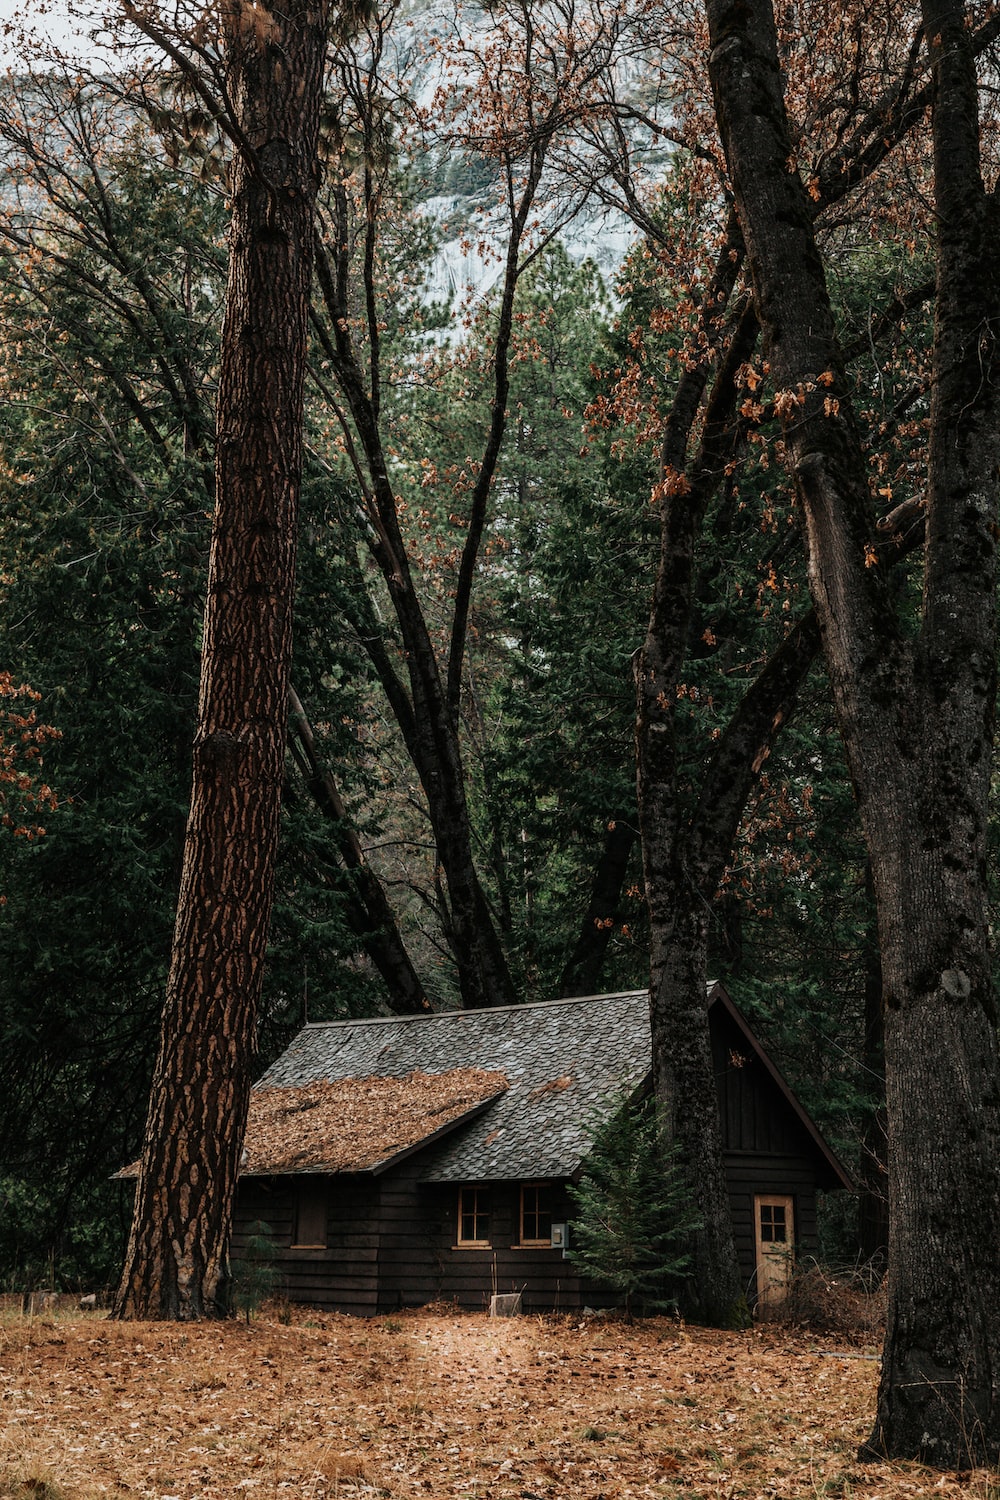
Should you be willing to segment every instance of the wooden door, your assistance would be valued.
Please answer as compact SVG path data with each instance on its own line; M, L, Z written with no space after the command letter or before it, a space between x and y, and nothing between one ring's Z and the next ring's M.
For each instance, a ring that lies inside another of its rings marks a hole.
M757 1297L758 1305L778 1302L784 1296L792 1274L794 1253L794 1217L793 1200L791 1196L769 1194L755 1196L754 1207L756 1243Z

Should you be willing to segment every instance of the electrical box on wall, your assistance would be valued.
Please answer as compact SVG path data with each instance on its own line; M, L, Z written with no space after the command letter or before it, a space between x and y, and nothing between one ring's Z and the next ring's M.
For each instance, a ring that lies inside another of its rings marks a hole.
M568 1223L553 1223L551 1227L551 1239L550 1241L552 1248L558 1248L562 1250L565 1259L568 1247Z

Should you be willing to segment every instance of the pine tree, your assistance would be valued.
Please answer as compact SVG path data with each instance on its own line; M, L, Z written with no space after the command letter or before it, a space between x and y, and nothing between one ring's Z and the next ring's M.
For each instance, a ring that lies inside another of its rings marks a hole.
M677 1162L676 1148L671 1144L652 1098L639 1101L624 1100L592 1129L592 1147L578 1185L569 1189L579 1214L572 1227L570 1259L584 1273L624 1294L626 1316L630 1318L635 1307L647 1310L675 1308L689 1258L683 1247L690 1232L699 1226Z

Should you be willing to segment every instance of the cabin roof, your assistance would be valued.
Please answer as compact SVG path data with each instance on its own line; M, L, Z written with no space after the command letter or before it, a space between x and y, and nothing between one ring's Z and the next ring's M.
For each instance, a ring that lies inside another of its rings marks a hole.
M307 1025L261 1079L256 1090L298 1088L318 1082L378 1077L397 1080L414 1072L439 1075L453 1069L485 1068L502 1072L508 1084L479 1118L452 1132L430 1152L422 1177L428 1181L489 1181L572 1176L588 1152L592 1121L610 1101L640 1086L651 1069L647 996L643 991L500 1008Z
M641 1090L652 1070L647 991L634 991L500 1008L309 1024L260 1079L253 1092L244 1173L377 1171L418 1149L423 1152L422 1181L463 1183L572 1177L578 1172L590 1148L593 1128L623 1097ZM721 985L710 984L708 1000L729 1016L800 1124L817 1157L821 1185L851 1187L849 1177ZM363 1102L367 1125L356 1134L352 1115Z
M415 1071L403 1077L321 1078L298 1085L276 1087L260 1082L251 1092L240 1174L246 1177L309 1173L344 1174L379 1173L416 1150L428 1146L461 1123L471 1120L508 1087L504 1074L477 1068L455 1068L432 1074ZM138 1158L114 1175L117 1180L135 1180L141 1164Z
M326 1078L292 1087L256 1087L251 1096L241 1176L261 1176L298 1172L353 1173L381 1171L412 1151L474 1116L506 1090L507 1080L502 1073L476 1068L453 1068L440 1073L412 1072L403 1077Z

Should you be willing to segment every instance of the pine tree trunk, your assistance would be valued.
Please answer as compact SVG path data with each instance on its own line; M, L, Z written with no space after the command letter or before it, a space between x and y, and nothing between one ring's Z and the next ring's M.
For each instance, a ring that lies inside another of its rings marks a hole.
M322 0L290 0L282 12L233 5L222 12L238 148L233 166L230 259L218 391L216 501L209 571L192 794L168 986L129 1247L115 1308L118 1317L190 1319L226 1313L231 1213L244 1132L255 1042L256 1014L271 910L285 744L318 127L328 14Z

